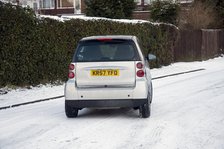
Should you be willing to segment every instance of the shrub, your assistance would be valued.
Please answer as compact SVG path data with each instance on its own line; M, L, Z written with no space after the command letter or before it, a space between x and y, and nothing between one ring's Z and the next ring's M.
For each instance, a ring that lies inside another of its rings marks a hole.
M157 1L153 1L152 4L151 9L151 13L150 18L154 21L158 22L162 22L174 24L177 24L178 13L180 8L178 3L174 3L174 2L170 0L171 1L167 1L155 0Z
M134 35L138 37L142 44L143 48L145 54L152 53L158 57L157 61L153 63L153 67L157 67L170 64L173 60L172 45L176 38L177 30L174 26L168 25L154 25L150 23L139 23L135 24L129 23L121 23L108 20L91 20L87 21L79 19L74 19L63 22L46 18L36 19L36 16L26 8L17 7L6 4L0 3L0 10L4 13L0 13L0 48L1 52L0 57L0 67L1 65L0 74L0 86L11 85L36 85L42 83L46 83L58 81L65 81L67 77L68 66L71 61L74 52L78 42L83 37L95 35L116 35L120 34L129 35Z
M33 51L35 47L34 46L34 42L35 30L37 21L33 12L33 11L27 8L22 8L18 6L13 6L9 4L5 4L0 2L0 39L0 49L1 53L0 62L1 69L0 70L1 80L0 78L1 85L7 82L15 84L19 83L21 79L22 80L33 80L33 76L31 74L33 70L29 66L33 63L28 63L32 58ZM28 81L24 81L25 84Z
M194 2L192 6L191 6L187 12L180 14L180 18L179 27L185 29L197 29L208 28L213 27L216 21L216 15L214 11L213 6L207 4L199 1L195 1L197 2Z
M204 8L206 11L207 7L211 13L212 12L213 21L214 22L210 23L209 27L212 28L223 28L224 26L224 1L222 0L194 0L194 5L197 5L198 3L204 6L206 8ZM211 14L210 15L211 17Z
M220 20L220 24L221 26L219 27L224 28L224 1L223 0L219 0L217 4L217 8L216 9L218 13L219 19L220 19L219 22Z
M86 8L86 15L88 16L103 17L117 19L126 18L130 18L134 9L135 9L135 4L134 0L124 0L120 1L114 0L106 0L108 1L102 0L86 0L85 3L87 7Z

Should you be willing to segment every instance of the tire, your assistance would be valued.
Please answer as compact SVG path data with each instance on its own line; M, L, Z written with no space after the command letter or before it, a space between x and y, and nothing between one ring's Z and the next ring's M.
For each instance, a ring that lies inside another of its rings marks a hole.
M152 95L152 89L150 94L149 92L148 95L147 102L139 107L139 111L140 115L142 118L146 118L150 117L151 113L151 109Z
M139 110L140 114L140 115L142 118L146 118L150 117L151 111L151 104L147 102L147 103L144 104L140 106Z
M66 100L65 102L65 113L68 118L73 118L78 116L78 109L73 107L72 107L66 103Z

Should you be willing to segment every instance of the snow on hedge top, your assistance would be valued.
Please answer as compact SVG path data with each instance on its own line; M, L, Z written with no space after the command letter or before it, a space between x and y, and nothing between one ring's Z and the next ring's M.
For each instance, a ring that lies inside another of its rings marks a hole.
M45 15L39 15L40 18L48 18L60 21L65 21L73 19L80 19L88 21L91 20L104 20L117 22L124 23L129 23L133 24L142 23L149 23L153 25L159 25L163 24L167 25L172 26L178 29L178 27L172 24L166 23L160 23L143 20L131 19L112 19L101 17L88 17L84 15L62 15L61 17L57 16Z

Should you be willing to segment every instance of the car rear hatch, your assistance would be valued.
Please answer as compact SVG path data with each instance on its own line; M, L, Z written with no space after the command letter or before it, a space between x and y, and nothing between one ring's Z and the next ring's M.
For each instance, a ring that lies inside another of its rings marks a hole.
M139 56L134 42L132 40L120 39L101 38L99 39L89 40L80 42L73 60L75 64L75 69L76 83L77 87L134 87L136 79L136 72L135 61L139 61Z

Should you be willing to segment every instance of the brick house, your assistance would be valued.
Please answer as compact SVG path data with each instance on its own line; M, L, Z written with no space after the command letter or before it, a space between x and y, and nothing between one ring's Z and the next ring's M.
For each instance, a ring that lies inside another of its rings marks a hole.
M42 14L53 15L72 14L76 14L76 15L80 14L84 14L85 9L85 5L84 0L39 0L39 8L37 9L38 13ZM136 11L134 11L134 15L133 13L134 18L141 18L140 14L141 15L142 14L147 16L149 12L147 10L148 6L151 2L153 0L135 0L135 1L137 4Z
M18 4L24 6L28 6L34 9L37 13L41 14L50 15L77 15L84 14L85 10L85 5L84 0L3 0L5 1L9 1L13 2L14 1ZM149 18L150 13L149 8L152 1L155 1L153 0L135 0L137 6L133 13L133 18L136 19L141 19L148 20ZM175 0L177 1L186 3L190 3L194 0Z

